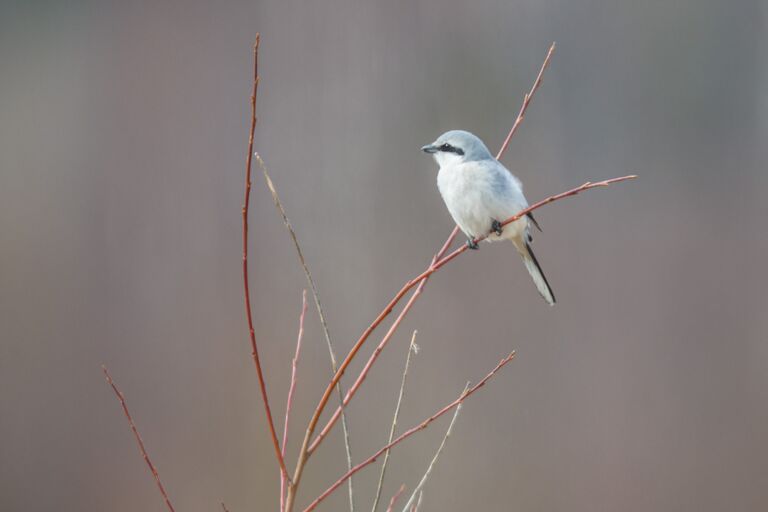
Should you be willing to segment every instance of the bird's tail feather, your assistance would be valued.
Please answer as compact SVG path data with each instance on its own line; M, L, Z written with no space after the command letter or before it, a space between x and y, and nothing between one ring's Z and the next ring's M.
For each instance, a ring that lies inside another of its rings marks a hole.
M556 301L554 294L529 244L526 241L521 248L518 244L518 249L526 267L532 278L540 294L549 305L554 305Z

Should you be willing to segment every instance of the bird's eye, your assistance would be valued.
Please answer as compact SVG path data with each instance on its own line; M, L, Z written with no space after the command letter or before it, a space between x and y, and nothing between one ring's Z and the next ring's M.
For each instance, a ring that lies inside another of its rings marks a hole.
M444 143L441 147L440 145L440 149L444 151L448 151L452 150L452 146L450 144L446 143Z

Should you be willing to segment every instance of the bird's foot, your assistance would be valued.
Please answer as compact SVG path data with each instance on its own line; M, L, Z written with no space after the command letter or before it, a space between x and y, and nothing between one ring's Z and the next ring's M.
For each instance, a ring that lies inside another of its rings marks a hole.
M480 248L479 247L477 243L471 238L470 237L467 241L467 247L472 250L476 250Z
M495 233L496 235L501 236L503 232L503 227L501 223L495 219L493 219L492 222L491 227L491 231Z

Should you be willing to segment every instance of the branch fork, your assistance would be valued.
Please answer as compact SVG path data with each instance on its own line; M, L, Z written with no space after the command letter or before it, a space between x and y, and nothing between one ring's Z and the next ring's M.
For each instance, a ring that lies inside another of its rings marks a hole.
M407 282L365 330L338 367L317 291L295 234L288 220L271 179L261 158L253 149L256 121L256 103L259 80L258 67L258 54L260 39L258 33L253 48L253 72L250 125L246 163L244 197L242 208L242 268L245 309L251 350L271 439L280 471L281 487L280 496L281 512L292 512L303 472L310 457L329 433L340 417L345 423L344 410L362 384L376 360L420 295L432 274L467 250L466 244L448 253L460 229L456 226L424 271ZM334 373L313 413L305 432L293 474L289 475L285 459L289 420L297 377L297 368L307 307L305 290L303 296L296 350L292 363L291 380L287 399L282 446L278 438L270 406L253 323L248 275L248 217L250 201L252 160L254 155L261 167L274 200L292 237L311 289L328 345ZM468 387L453 401L420 423L393 439L397 415L396 411L388 443L375 453L356 465L352 465L348 435L345 424L345 443L349 470L313 501L303 512L310 512L345 482L349 481L349 495L350 511L354 512L351 479L354 474L376 461L383 454L389 454L390 449L421 430L451 410L457 410L441 444L426 473L406 504L406 511L418 497L418 503L409 510L416 510L421 500L423 485L443 447L462 403L479 389L514 358L516 352L512 352L474 386ZM416 288L360 372L353 384L344 395L339 382L350 364L372 333L389 315L410 290ZM604 187L637 177L631 175L595 182L587 182L576 188L545 198L500 223L500 228L545 205L593 188ZM530 90L525 94L519 112L496 157L501 159L523 119L534 95L539 88L555 48L553 42ZM174 510L129 413L123 396L104 367L106 378L119 400L145 460L154 478L169 511ZM322 414L326 408L334 389L339 393L339 406L317 436L313 438ZM396 501L404 491L404 485L390 501L388 510L392 510ZM382 468L374 510L380 494L384 472ZM407 362L398 402L398 410L407 371ZM483 241L488 235L473 239L473 243ZM412 339L409 354L414 345Z

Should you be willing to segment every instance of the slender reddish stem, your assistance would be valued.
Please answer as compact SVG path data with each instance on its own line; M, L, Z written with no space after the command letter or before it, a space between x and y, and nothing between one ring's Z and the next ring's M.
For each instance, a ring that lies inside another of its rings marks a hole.
M398 491L393 496L390 501L387 509L386 512L392 512L397 501L403 493L405 490L405 484L402 484Z
M310 454L316 449L319 444L328 434L338 419L342 411L342 407L347 405L362 384L373 365L395 332L422 292L429 278L421 280L416 290L411 296L406 304L367 362L354 383L347 392L342 405L339 406L321 431L312 443L309 450ZM433 258L433 265L436 260Z
M430 265L427 270L409 281L397 295L393 302L418 284L418 288L411 297L362 370L354 384L349 389L344 401L343 406L347 405L366 377L370 369L391 337L422 291L429 277L443 266L468 249L467 245L462 245L451 253ZM635 178L637 176L631 175L594 183L588 182L580 186L562 193L549 197L532 205L501 223L504 226L521 218L534 210L552 202L571 196L592 188L607 186L611 184ZM341 410L340 406L310 445L309 452L313 452L330 431L338 419ZM474 242L479 242L485 239L487 235L476 238Z
M142 439L128 409L124 396L117 386L114 382L106 367L102 364L102 369L108 384L109 384L120 402L124 414L134 435L140 451L155 480L157 486L167 507L170 512L175 512L174 508L167 494L161 481L157 470L151 460L146 450Z
M301 351L302 341L304 330L304 321L307 310L306 289L302 293L302 307L299 319L299 327L295 352L292 362L291 377L287 400L284 422L284 428L282 440L282 455L285 459L289 425L289 421L297 378L297 367ZM280 511L284 510L285 491L287 482L285 473L281 472Z
M518 115L514 123L502 145L496 157L497 160L501 159L511 140L525 116L529 104L533 96L541 84L544 73L549 64L552 55L556 47L556 43L553 41L531 89L525 96Z
M418 432L428 427L431 423L462 403L465 400L483 386L502 368L514 358L515 352L513 351L499 362L496 367L492 370L480 381L475 385L464 392L455 400L447 405L419 424L406 431L394 440L383 447L367 459L358 464L342 476L307 507L303 512L309 512L314 509L326 498L355 473L376 461L378 457L391 448Z
M597 182L587 182L580 186L575 188L546 198L522 210L515 215L507 219L501 223L502 227L518 220L529 213L545 205L561 199L579 194L581 192L595 188L602 187L621 182L637 178L637 175L628 175ZM407 283L412 286L416 283L428 277L449 262L468 249L468 245L463 245L441 259L429 268ZM472 240L477 243L486 239L488 235L483 235Z
M256 370L265 411L274 449L280 468L286 479L289 478L275 428L268 397L253 324L248 275L248 217L251 187L251 173L253 153L254 134L256 123L256 100L259 80L258 69L258 54L260 37L258 33L253 49L254 63L253 85L251 99L251 118L246 166L244 202L242 208L242 267L245 305L252 355Z
M310 454L310 444L311 436L315 429L321 413L330 396L329 392L338 382L352 359L373 331L389 314L402 297L414 286L420 283L412 281L405 285L365 331L344 360L332 380L315 412L308 426L297 463L294 475L294 487L289 489L286 510L291 512L296 487L301 478L303 469ZM458 228L456 226L438 253L432 259L430 267L445 254L458 233ZM425 279L413 296L418 296L426 283ZM408 311L415 300L414 299L409 301ZM400 321L405 313L400 313ZM338 419L338 414L334 413L334 418ZM361 383L365 376L363 374L362 379L358 379ZM366 366L370 369L371 361ZM315 442L314 448L318 447ZM345 400L344 405L349 401Z

